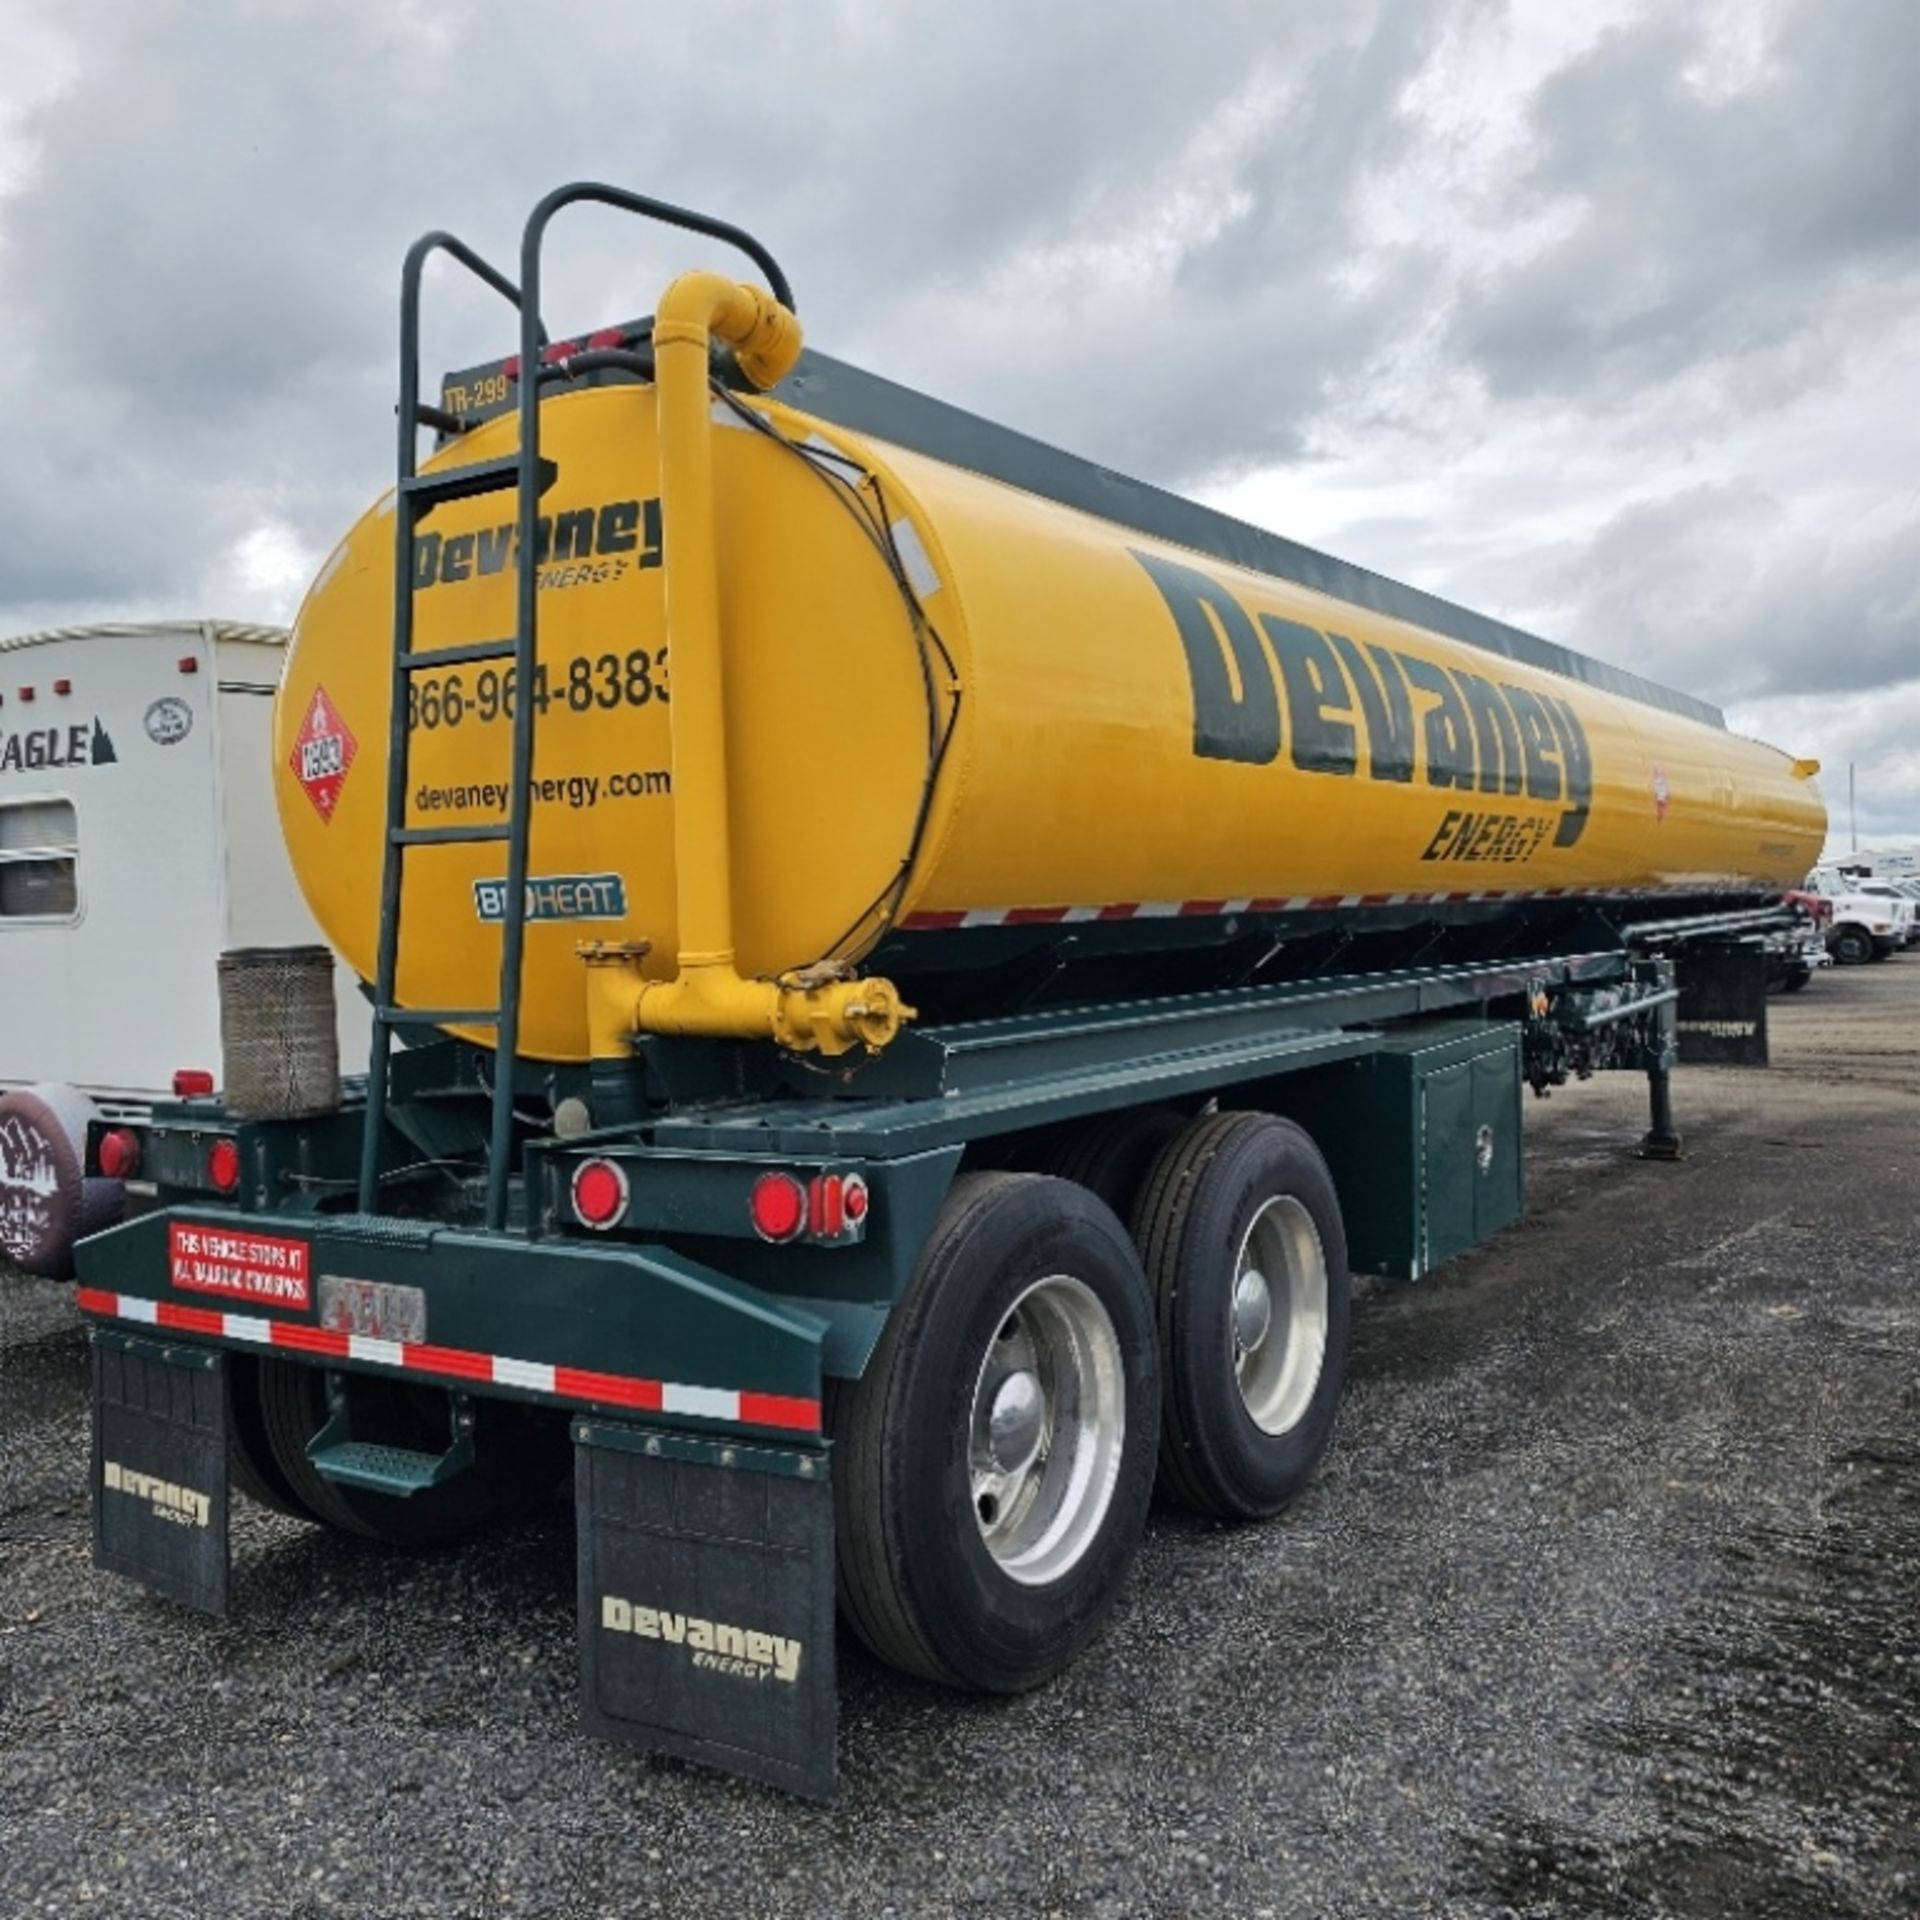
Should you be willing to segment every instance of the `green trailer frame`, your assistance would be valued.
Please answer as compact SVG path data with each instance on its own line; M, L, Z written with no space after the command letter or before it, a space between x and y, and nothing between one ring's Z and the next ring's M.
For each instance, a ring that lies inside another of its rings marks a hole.
M80 1244L78 1303L93 1326L96 1562L208 1612L228 1607L230 1491L369 1532L365 1513L435 1515L467 1490L541 1483L544 1437L570 1436L579 1527L581 1712L592 1730L819 1796L835 1786L835 1399L880 1368L963 1171L1060 1165L1062 1147L1123 1115L1191 1131L1214 1107L1293 1117L1320 1146L1356 1269L1412 1280L1517 1216L1522 1201L1521 1094L1606 1068L1647 1074L1653 1113L1643 1152L1675 1154L1668 1077L1681 1051L1683 991L1707 996L1716 1045L1749 1020L1764 1058L1764 978L1754 950L1781 918L1768 902L1713 901L1656 923L1647 902L1310 902L1306 911L1079 927L1001 927L914 935L914 960L946 1014L873 1055L820 1065L757 1042L640 1037L627 1058L560 1070L516 1058L531 743L524 702L514 737L500 1006L439 1013L395 1006L402 854L441 832L408 827L391 800L370 1072L317 1116L248 1119L212 1097L161 1105L140 1129L95 1127L88 1164L139 1165L156 1207ZM417 242L404 272L395 716L410 672L408 534L435 500L516 488L526 537L540 488L538 376L521 383L522 449L513 461L415 474L416 425L458 435L474 422L419 400L418 301L426 259L444 251L520 308L522 367L545 368L537 295L541 235L560 207L594 199L745 246L790 304L775 262L738 229L609 188L569 187L547 197L529 220L519 288L444 233ZM1154 493L815 357L795 375L814 401L1056 497L1116 499L1123 518L1178 525L1189 544L1265 538ZM1444 624L1492 650L1540 658L1544 644L1279 542L1255 562ZM645 377L646 356L633 344L563 357L560 377ZM515 637L483 644L529 665L538 598L526 568ZM757 1202L771 1180L792 1198L791 1222L772 1232ZM440 1027L492 1023L497 1051L445 1038ZM1016 1369L1004 1410L1017 1435L1029 1380ZM585 1174L618 1204L582 1210ZM389 768L405 770L406 732L397 716ZM1626 691L1667 705L1682 698L1634 681ZM1566 672L1607 671L1548 648ZM1232 1314L1267 1312L1264 1285ZM1095 1227L1126 1237L1104 1206Z

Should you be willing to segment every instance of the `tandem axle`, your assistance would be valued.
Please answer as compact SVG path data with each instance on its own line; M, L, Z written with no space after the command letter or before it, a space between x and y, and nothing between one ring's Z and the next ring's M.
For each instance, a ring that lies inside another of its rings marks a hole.
M1339 1267L1412 1279L1520 1212L1519 1088L1608 1067L1648 1072L1659 1116L1676 1045L1674 964L1615 950L1042 1013L912 1033L884 1056L802 1093L772 1049L717 1063L703 1045L657 1042L645 1065L651 1098L632 1122L528 1142L508 1232L460 1221L479 1198L461 1154L485 1126L477 1050L444 1041L400 1056L377 1217L353 1211L358 1103L310 1120L235 1121L215 1099L181 1101L132 1136L134 1155L159 1179L160 1208L84 1243L79 1304L96 1325L96 1541L99 1563L215 1612L228 1605L227 1512L232 1489L308 1518L407 1544L431 1544L507 1522L572 1472L580 1524L582 1715L593 1730L817 1795L834 1783L833 1612L846 1595L847 1529L881 1525L842 1481L876 1442L827 1417L828 1381L859 1382L885 1366L902 1318L927 1309L917 1277L983 1187L1006 1205L1075 1189L1106 1218L1153 1213L1154 1165L1173 1166L1183 1139L1260 1153L1276 1127L1324 1169L1248 1243L1267 1248L1235 1283L1233 1326L1247 1393L1287 1405L1286 1367L1260 1367L1270 1328L1305 1347L1336 1399L1345 1328L1328 1320ZM1054 1354L1094 1349L1117 1313L1075 1293L1040 1294L990 1388L972 1498L987 1551L1039 1459L1020 1423ZM1270 1510L1272 1489L1228 1478L1200 1491L1213 1510ZM209 1191L203 1171L224 1154L243 1171L228 1196ZM960 1671L967 1684L1031 1684L1028 1676ZM129 1497L127 1486L176 1489L171 1499Z

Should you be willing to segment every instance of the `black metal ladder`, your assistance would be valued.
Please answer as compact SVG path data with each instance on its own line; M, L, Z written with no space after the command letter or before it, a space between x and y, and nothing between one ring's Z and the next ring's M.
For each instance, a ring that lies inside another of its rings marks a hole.
M530 826L538 604L538 505L556 470L540 456L539 409L547 337L539 317L541 256L547 225L564 206L593 201L721 241L743 251L765 273L771 291L791 311L795 307L790 285L772 254L744 229L609 185L584 182L558 188L537 203L523 230L519 287L452 235L438 230L416 240L403 261L395 541L395 598L386 823L372 1034L358 1193L359 1210L376 1213L394 1030L402 1026L492 1026L496 1044L486 1175L486 1226L500 1232L507 1225L514 1160L514 1070L518 1054ZM417 437L420 425L453 425L437 408L422 408L419 392L419 305L424 264L436 252L445 252L519 309L518 449L510 456L418 474ZM405 854L409 848L491 842L507 846L498 1001L490 1008L402 1008L396 1001ZM406 823L410 737L408 696L413 674L481 661L511 659L515 665L507 818L500 824L410 828ZM515 630L513 635L424 651L414 650L414 547L420 521L438 505L513 488L517 492Z
M540 478L537 447L524 442L514 455L420 474L417 469L417 435L422 424L453 425L419 398L420 285L428 258L443 251L514 305L521 307L521 290L451 234L433 231L414 242L403 262L395 531L394 618L384 854L371 1042L358 1197L361 1212L375 1212L395 1027L406 1025L491 1026L497 1035L495 1109L505 1102L510 1146L512 1062L517 1051L520 956L523 947L531 733L516 724L505 822L499 824L408 827L411 686L414 674L487 660L513 660L517 715L528 712L536 639L534 616L523 593L513 635L424 651L414 649L414 553L420 523L438 505L514 488L537 504ZM501 995L492 1008L401 1008L397 994L405 858L408 848L487 842L506 844L508 872L502 915ZM496 1205L493 1160L489 1162L488 1224L504 1226L507 1190L503 1176ZM532 580L534 550L523 510L521 578ZM534 367L545 337L535 308L527 311L534 340Z

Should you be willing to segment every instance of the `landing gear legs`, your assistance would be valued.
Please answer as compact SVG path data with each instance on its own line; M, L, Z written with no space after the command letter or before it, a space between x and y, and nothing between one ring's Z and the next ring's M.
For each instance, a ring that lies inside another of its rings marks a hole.
M1681 1139L1674 1127L1671 1098L1671 1076L1668 1067L1649 1068L1650 1125L1639 1146L1639 1156L1646 1160L1677 1161L1681 1156Z

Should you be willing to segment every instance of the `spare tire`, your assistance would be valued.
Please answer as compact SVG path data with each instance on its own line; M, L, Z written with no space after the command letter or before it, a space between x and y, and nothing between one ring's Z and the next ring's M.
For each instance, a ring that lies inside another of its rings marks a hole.
M99 1116L91 1101L71 1087L45 1083L0 1095L0 1258L29 1274L59 1279L73 1276L72 1250L80 1239L118 1220L124 1208L124 1183L84 1175L87 1125Z

